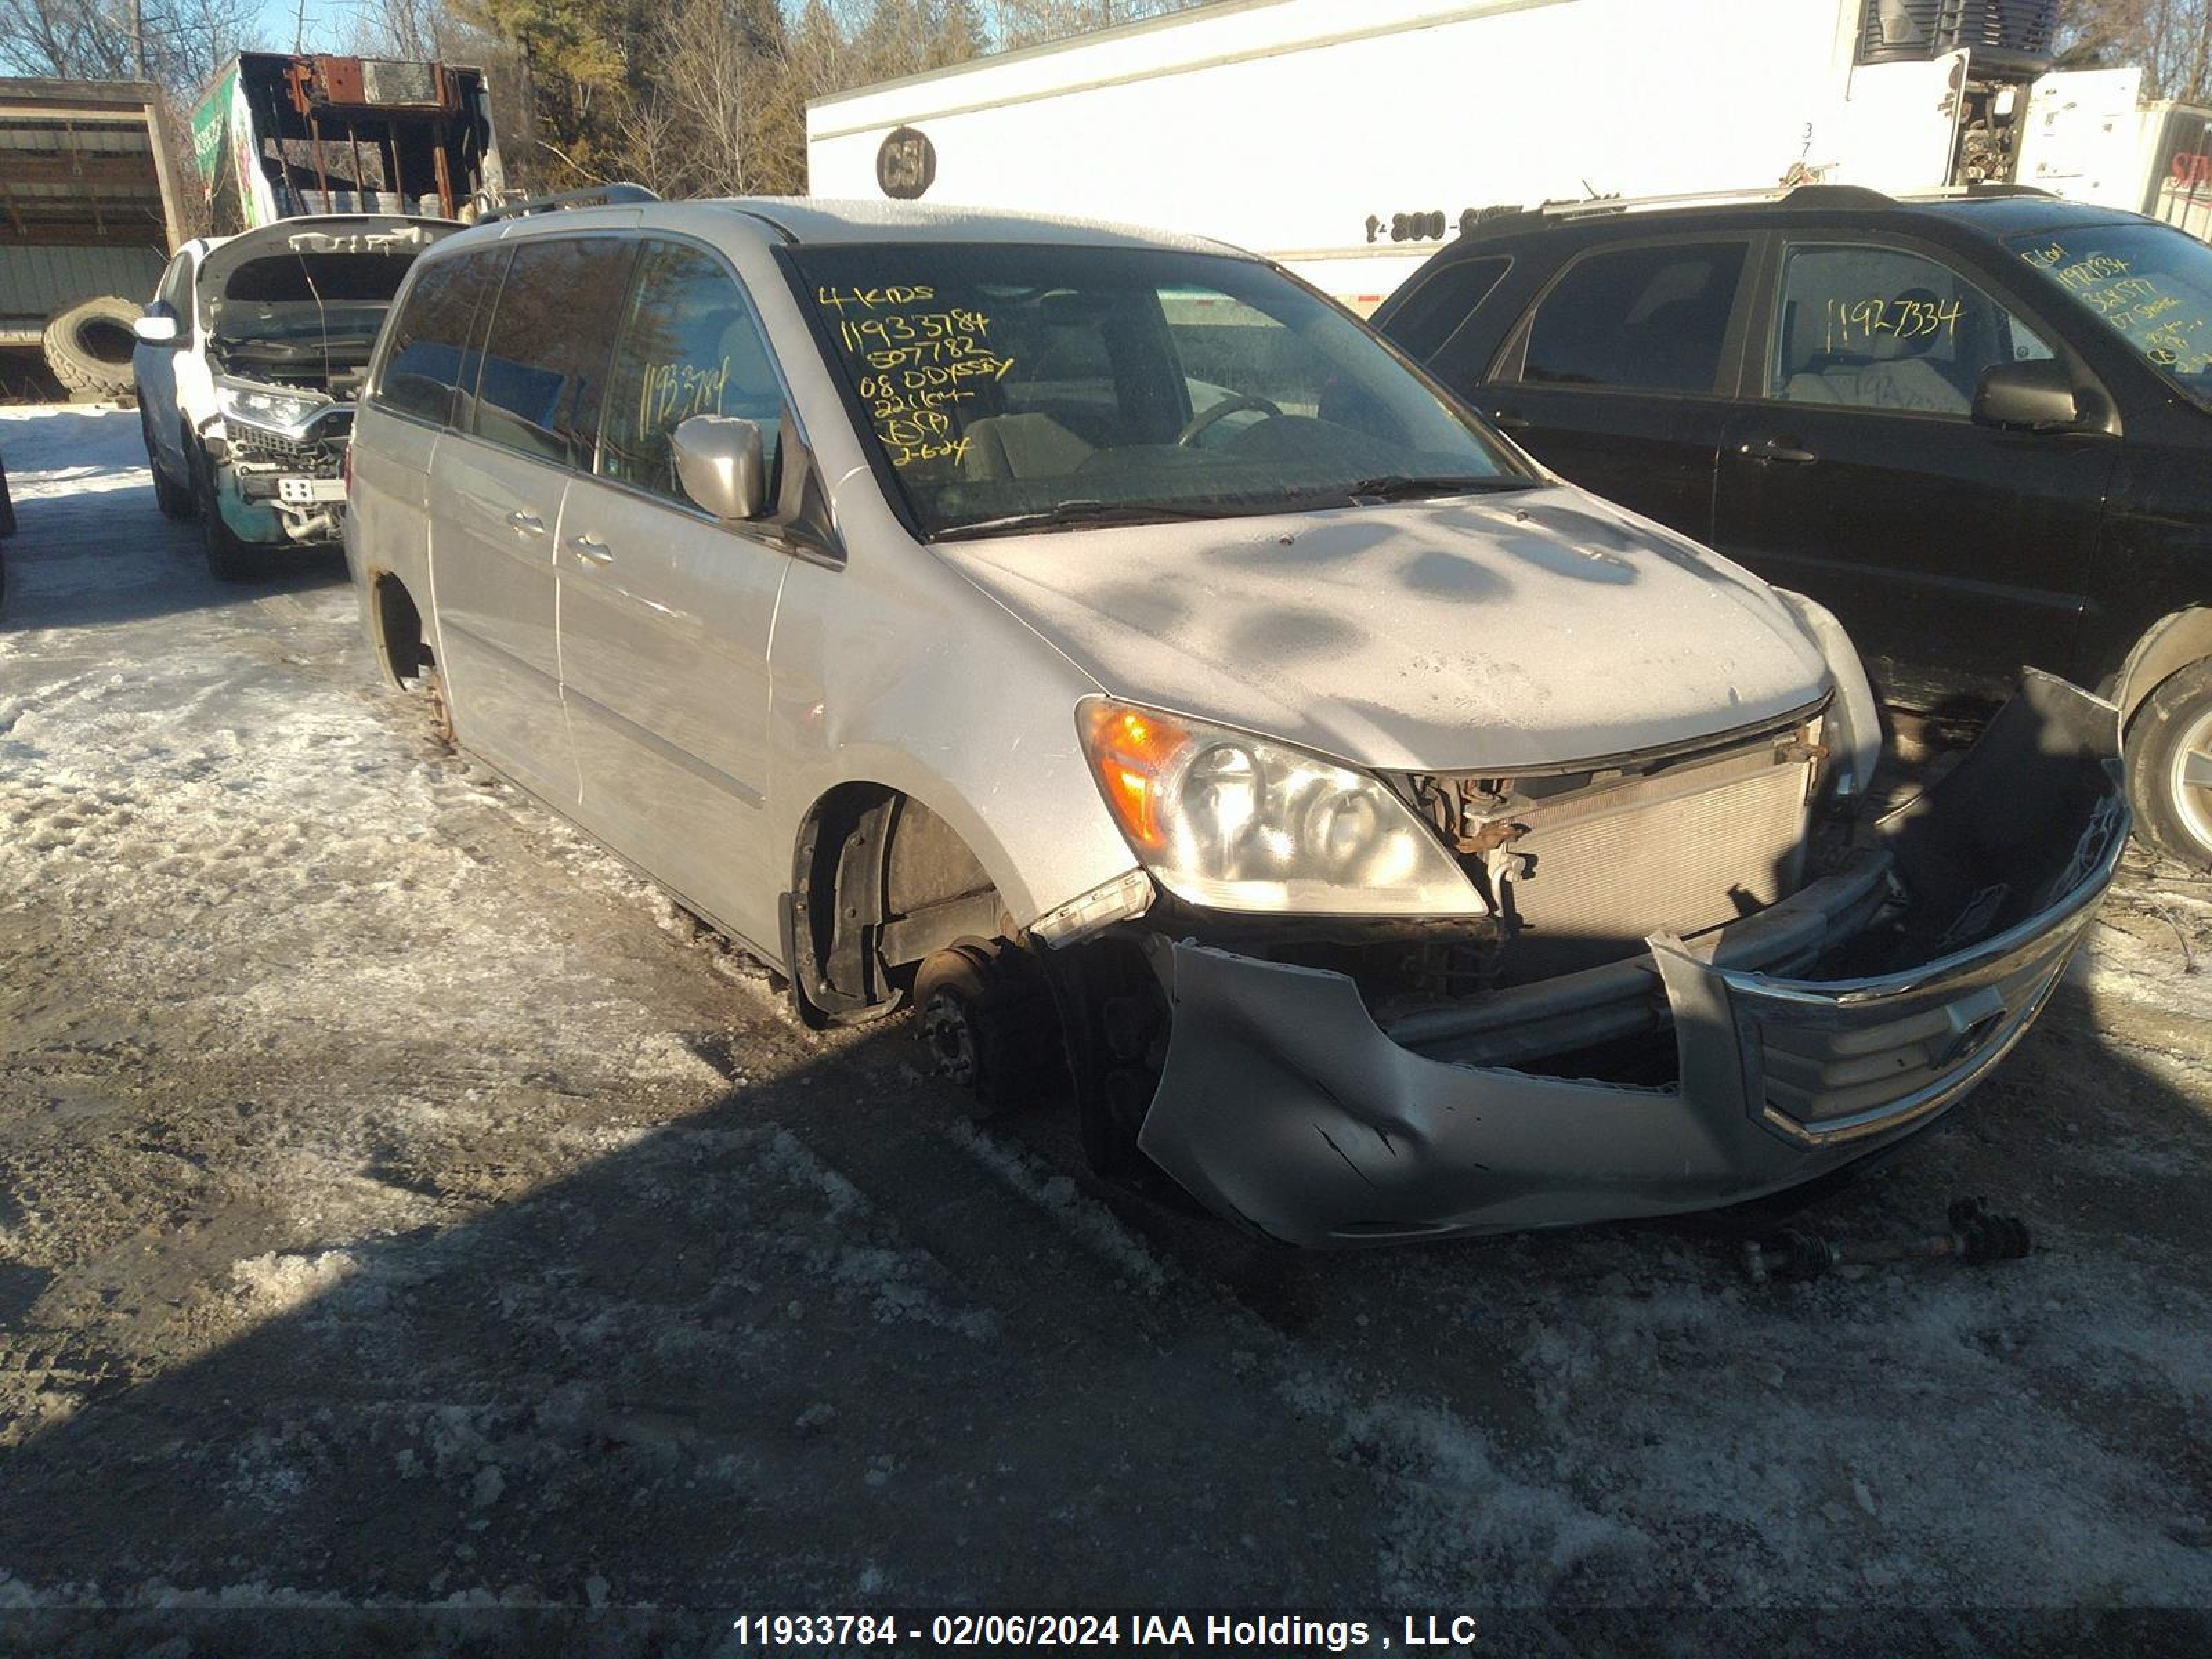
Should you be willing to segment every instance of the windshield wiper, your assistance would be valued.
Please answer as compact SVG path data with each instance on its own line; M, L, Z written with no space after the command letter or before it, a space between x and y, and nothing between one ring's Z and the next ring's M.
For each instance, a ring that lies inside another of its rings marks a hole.
M1243 516L1236 511L1157 502L1105 502L1094 500L1072 500L1055 504L1050 509L1013 514L956 526L937 532L936 540L970 538L1058 528L1109 527Z
M1364 479L1342 488L1340 494L1364 500L1402 501L1462 494L1491 493L1532 489L1536 486L1537 480L1509 476L1492 475L1470 476L1391 474Z

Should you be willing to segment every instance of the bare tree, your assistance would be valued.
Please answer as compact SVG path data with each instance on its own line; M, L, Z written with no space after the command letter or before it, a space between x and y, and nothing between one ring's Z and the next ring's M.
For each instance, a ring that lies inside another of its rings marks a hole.
M2062 0L2062 60L2068 67L2142 67L2147 94L2201 103L2212 101L2212 0Z
M442 0L362 0L353 9L352 25L346 45L361 54L412 60L430 60L441 57L446 41L457 29L450 7Z
M380 38L399 44L428 28L449 55L453 16L511 51L514 69L494 81L526 88L550 183L635 178L668 196L799 191L805 186L805 110L808 100L866 84L963 62L987 52L1177 10L1194 0L362 0ZM530 147L515 143L519 123L499 112L509 162Z
M69 79L151 79L179 92L194 93L258 22L258 9L253 0L141 0L134 6L130 0L0 0L0 68L21 74Z
M790 121L803 95L793 84L782 14L775 0L678 0L650 27L641 46L642 88L630 100L623 118L623 151L632 175L665 195L722 195L778 192L793 188Z
M994 0L989 9L993 36L1001 50L1059 40L1077 33L1103 29L1185 9L1200 0Z

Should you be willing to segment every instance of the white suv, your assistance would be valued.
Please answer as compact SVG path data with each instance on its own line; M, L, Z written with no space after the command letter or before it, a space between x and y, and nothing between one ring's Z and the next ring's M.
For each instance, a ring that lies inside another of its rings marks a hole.
M453 222L365 215L289 219L232 237L194 239L176 253L135 330L133 367L144 440L159 505L171 517L200 519L210 568L229 579L257 574L274 550L336 543L343 507L343 460L356 394L388 307L416 255L461 227Z
M1908 1137L1963 1097L2028 1028L2105 890L2126 836L2111 706L2040 675L1936 792L1878 827L1863 821L1880 732L1857 658L1825 611L1556 478L1443 392L1355 319L1267 262L1218 245L1045 218L787 200L659 204L628 189L606 205L508 209L421 258L384 334L355 428L346 544L370 636L394 683L425 691L460 744L634 863L781 972L808 1021L866 1022L910 1007L945 1070L994 1107L1049 1094L1070 1074L1091 1157L1110 1173L1174 1182L1220 1213L1284 1241L1337 1243L1692 1210L1808 1182Z

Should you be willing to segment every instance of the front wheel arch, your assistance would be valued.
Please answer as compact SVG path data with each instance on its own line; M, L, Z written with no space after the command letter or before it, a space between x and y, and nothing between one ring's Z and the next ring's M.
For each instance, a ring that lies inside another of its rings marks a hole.
M881 784L855 781L830 788L807 811L794 847L792 884L785 905L783 949L796 1003L809 1024L858 1024L880 1018L901 1007L917 963L934 951L968 937L1015 939L1019 933L985 866L946 819L909 794Z
M2212 658L2212 605L2196 605L2167 614L2149 628L2134 646L2115 678L2112 698L2119 707L2122 732L2131 729L2143 706L2165 682L2192 665Z

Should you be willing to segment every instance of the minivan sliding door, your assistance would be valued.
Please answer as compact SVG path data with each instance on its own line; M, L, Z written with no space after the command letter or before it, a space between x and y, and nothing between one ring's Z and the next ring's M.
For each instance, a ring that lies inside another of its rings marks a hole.
M750 301L732 270L716 255L692 245L648 240L625 305L595 473L571 486L556 550L563 691L581 776L578 818L593 833L738 937L772 945L779 934L775 897L789 884L788 849L769 850L761 831L767 779L770 633L789 556L750 526L719 522L689 501L677 477L671 435L691 415L736 416L759 422L773 489L784 394Z
M454 430L436 448L431 487L434 578L448 693L461 740L546 799L572 810L577 793L576 769L559 693L554 555L571 471L589 465L595 444L611 336L633 251L629 242L605 236L521 240L491 308L478 375L459 396Z

